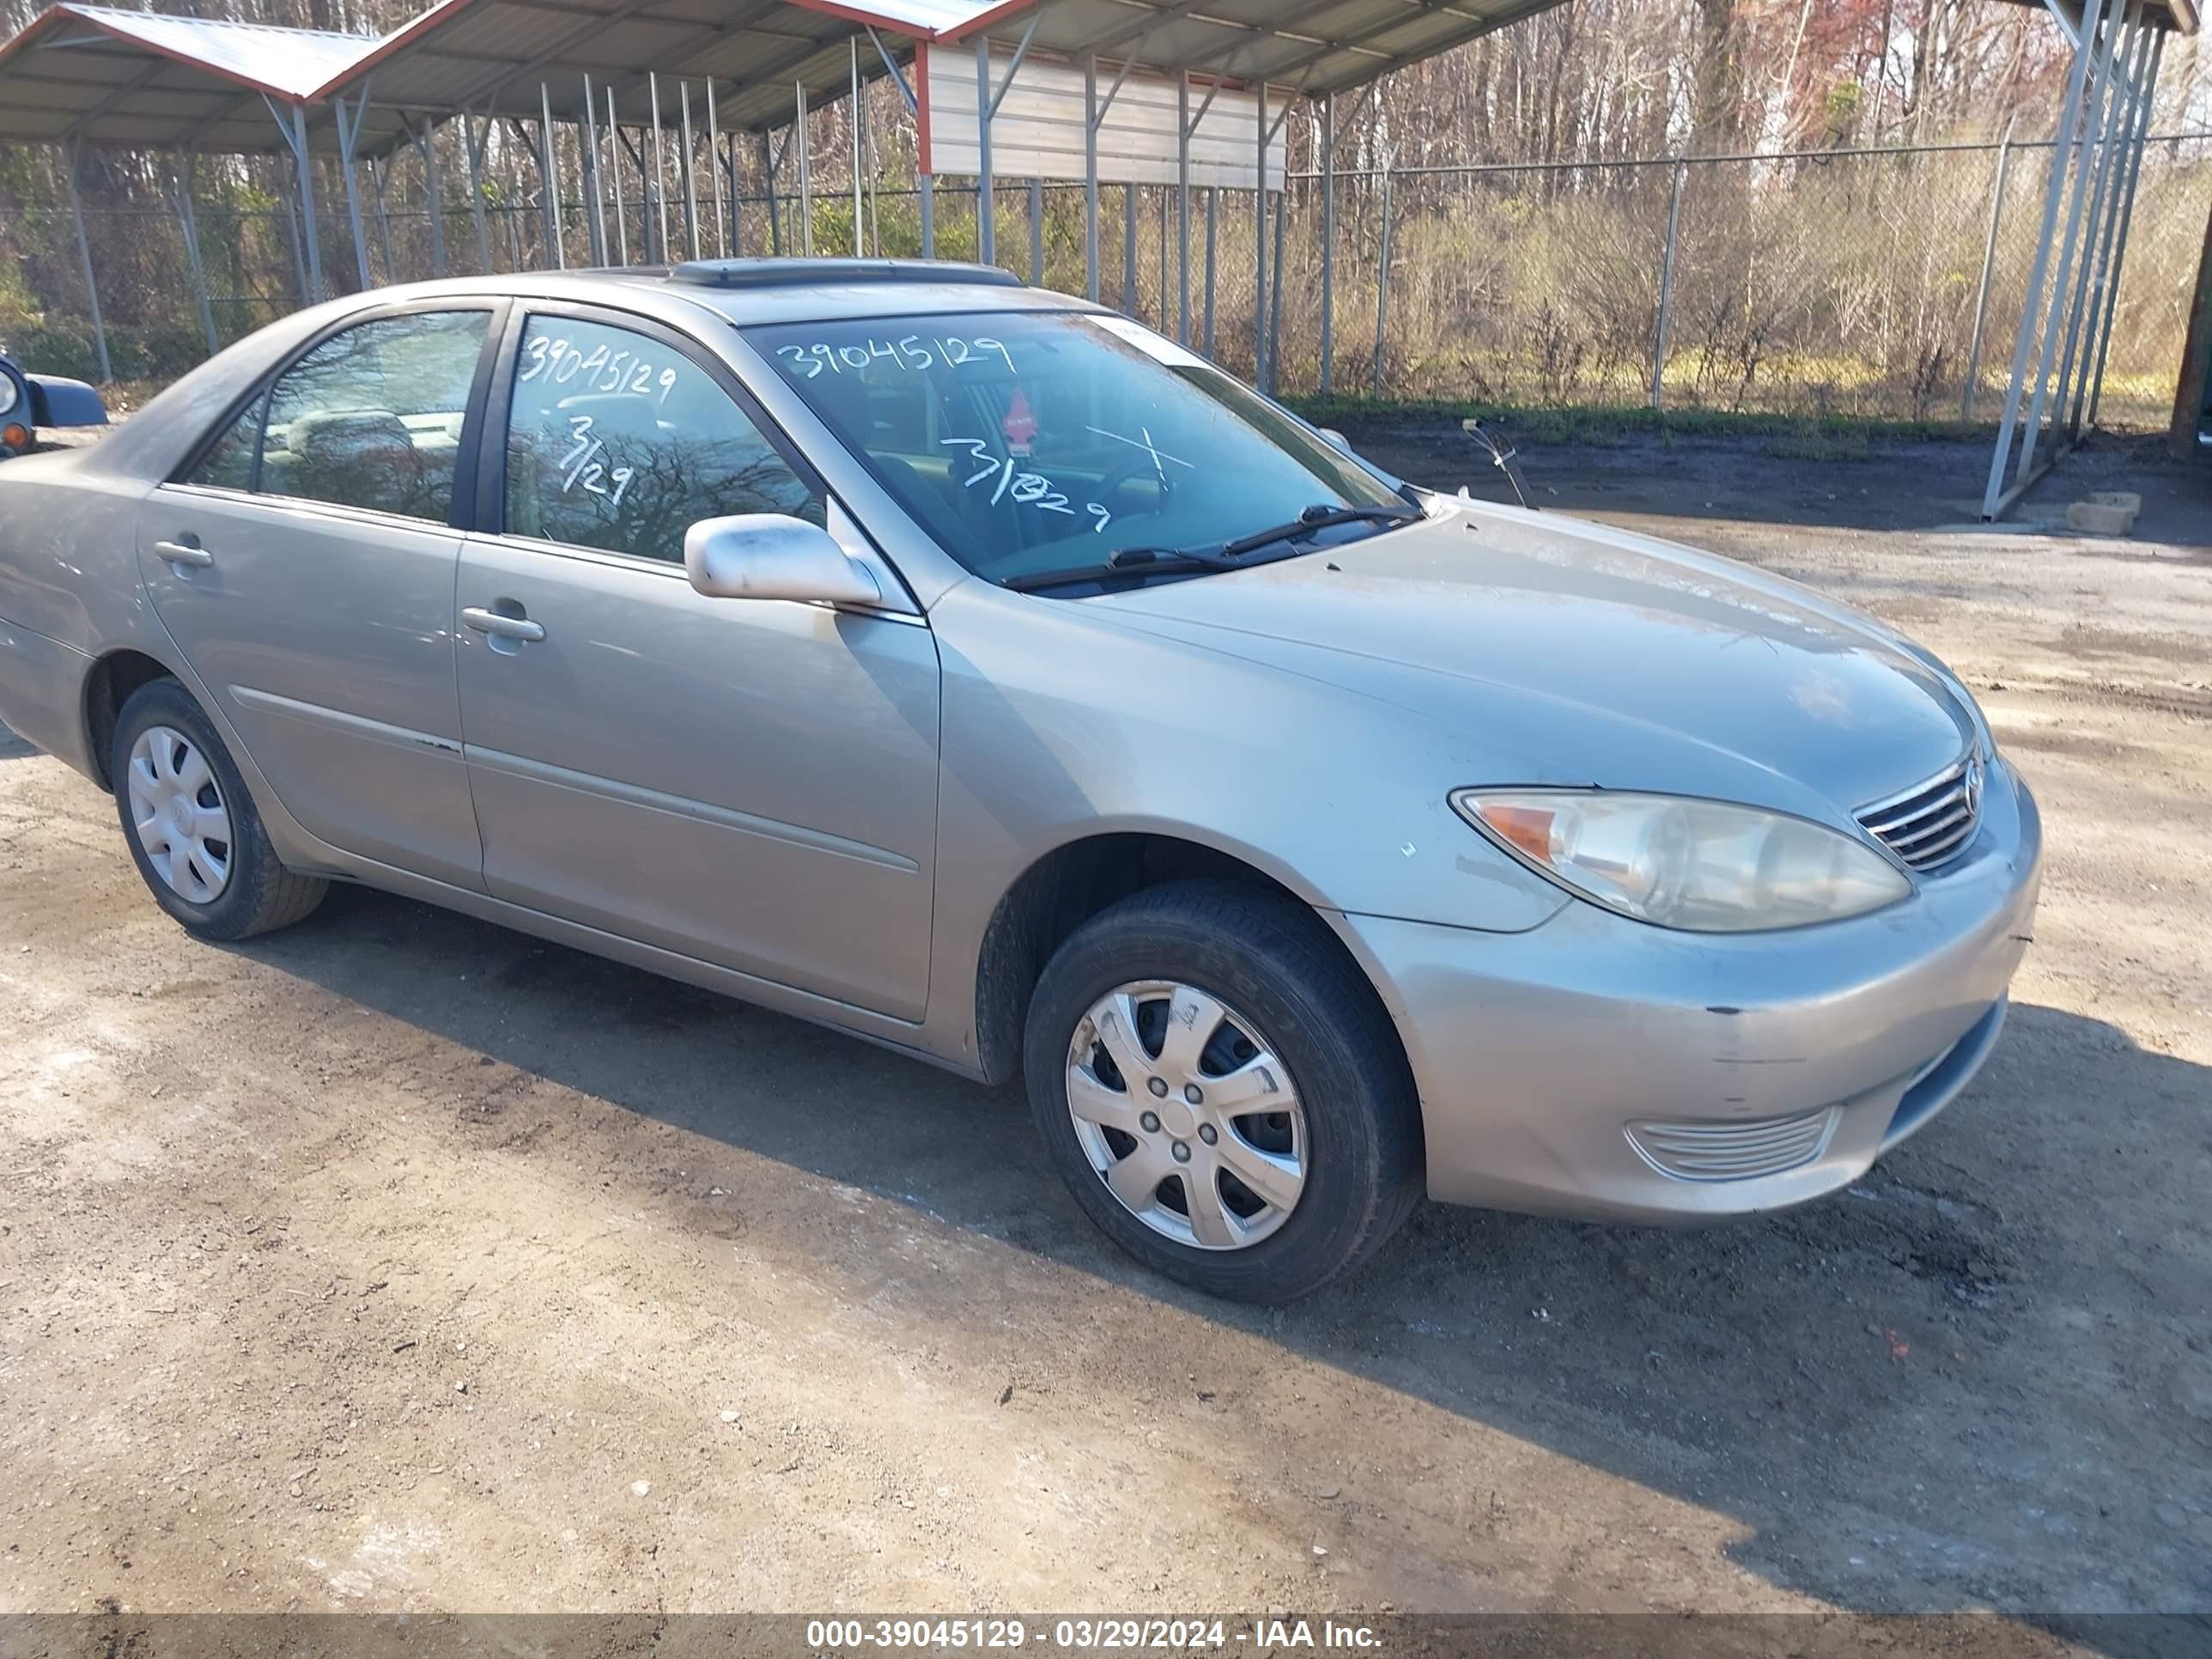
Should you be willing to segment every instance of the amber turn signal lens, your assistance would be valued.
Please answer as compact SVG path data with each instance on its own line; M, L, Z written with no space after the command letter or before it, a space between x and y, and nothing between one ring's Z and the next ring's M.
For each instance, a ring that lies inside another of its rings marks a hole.
M0 428L0 446L16 450L27 449L30 447L31 436L29 430L21 423L10 423Z
M1478 811L1484 823L1498 836L1528 855L1548 865L1552 858L1552 829L1557 816L1553 811L1522 805L1490 803L1479 805Z

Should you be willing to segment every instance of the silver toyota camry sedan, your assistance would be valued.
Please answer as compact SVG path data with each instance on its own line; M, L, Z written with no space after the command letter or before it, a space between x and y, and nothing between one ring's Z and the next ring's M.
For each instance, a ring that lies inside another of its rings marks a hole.
M1022 1074L1049 1154L1096 1224L1150 1267L1216 1294L1272 1301L1307 1292L1369 1258L1420 1198L1645 1223L1759 1213L1834 1192L1956 1097L1995 1043L2039 887L2039 815L1967 691L1936 659L1871 619L1759 571L1644 537L1414 488L1139 324L985 268L888 262L719 261L675 269L445 281L348 297L273 325L181 380L97 447L11 461L0 474L0 720L113 793L124 839L155 900L192 934L229 941L302 919L336 879L410 895L828 1024L990 1083Z

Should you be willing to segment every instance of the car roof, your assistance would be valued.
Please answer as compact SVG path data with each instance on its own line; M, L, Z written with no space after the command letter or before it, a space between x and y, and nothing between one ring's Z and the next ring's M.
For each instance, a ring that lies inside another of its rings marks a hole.
M485 295L601 303L672 316L687 310L704 311L738 325L1005 311L1103 310L1079 298L1024 285L1012 273L995 267L922 260L757 258L698 261L678 266L641 266L497 274L412 283L353 296L358 304L404 303L437 298Z

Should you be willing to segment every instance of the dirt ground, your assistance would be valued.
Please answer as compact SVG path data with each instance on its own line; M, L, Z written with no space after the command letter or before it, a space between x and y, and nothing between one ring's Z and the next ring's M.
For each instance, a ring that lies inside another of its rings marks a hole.
M1970 1093L1850 1193L1778 1219L1663 1234L1431 1208L1356 1282L1282 1312L1217 1306L1142 1276L1093 1235L1035 1146L1021 1103L787 1019L393 897L342 889L304 926L233 950L192 943L142 892L106 796L0 735L0 1609L1383 1610L2212 1610L2212 481L2123 446L2077 458L2007 527L1972 524L1984 455L1944 446L1814 462L1761 447L1639 442L1526 454L1536 501L1678 537L1788 572L1908 627L1961 668L2045 803L2051 850L2043 911L2004 1041ZM1383 462L1425 482L1491 482L1459 434L1422 427L1353 434ZM2038 534L2037 520L2092 483L2143 488L2151 501L2131 542Z

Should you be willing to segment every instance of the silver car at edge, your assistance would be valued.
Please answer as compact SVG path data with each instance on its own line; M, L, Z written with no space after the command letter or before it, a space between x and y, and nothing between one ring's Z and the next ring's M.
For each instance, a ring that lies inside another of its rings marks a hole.
M451 280L346 297L274 324L180 380L95 447L12 461L0 473L0 720L113 793L129 849L159 903L198 936L236 939L305 916L334 878L409 895L817 1021L990 1083L1024 1073L1038 1128L1083 1208L1151 1267L1217 1294L1273 1300L1307 1292L1370 1257L1419 1199L1648 1223L1756 1214L1836 1192L1958 1096L1993 1048L2031 925L2041 862L2038 809L1965 688L1938 660L1870 618L1758 570L1621 530L1415 489L1128 319L975 266L730 260L684 268Z

